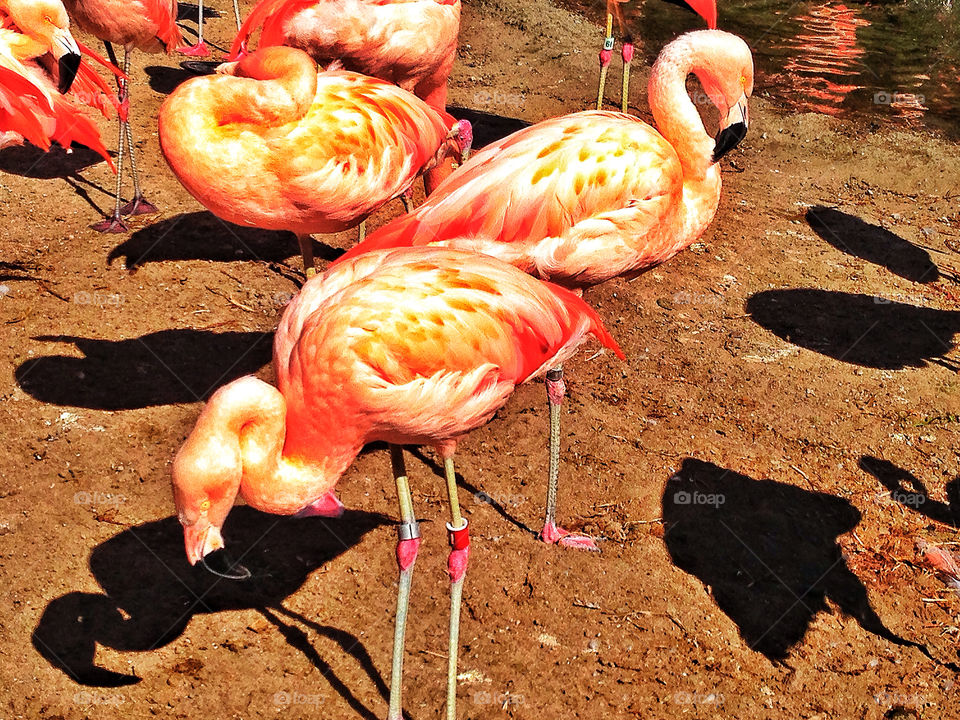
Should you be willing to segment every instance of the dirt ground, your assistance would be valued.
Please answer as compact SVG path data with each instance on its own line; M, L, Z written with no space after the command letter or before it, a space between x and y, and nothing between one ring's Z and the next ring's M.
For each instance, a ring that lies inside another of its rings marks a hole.
M546 483L545 394L540 382L521 387L496 419L463 442L457 459L474 539L462 627L460 718L960 718L957 684L960 598L921 560L915 542L953 542L960 518L958 359L953 338L960 329L960 146L920 129L786 112L767 101L760 81L747 140L725 161L723 205L701 243L633 282L613 281L587 294L629 357L624 363L589 346L568 366L569 399L564 416L560 520L601 537L600 555L557 550L537 542ZM289 520L235 508L224 531L230 548L256 575L248 584L220 580L187 564L169 490L171 459L213 388L247 372L269 379L270 334L300 277L294 239L225 225L203 211L175 181L159 154L154 119L164 95L186 76L171 57L135 57L134 120L148 195L163 213L135 219L130 236L100 235L88 228L109 207L113 176L93 154L10 149L0 152L2 379L0 470L0 718L380 718L385 716L395 595L395 500L386 451L375 446L356 461L339 484L348 512L341 520ZM465 5L460 57L451 82L451 104L525 122L587 107L594 90L599 28L541 0L483 0ZM433 456L426 452L407 455L418 513L429 520L415 580L406 663L405 707L411 720L442 715L448 609L444 490ZM233 22L227 14L208 23L210 39L225 45ZM632 106L646 118L645 72L637 71ZM326 240L325 258L354 239L347 233ZM371 219L374 227L401 210L391 205ZM619 69L615 62L609 100L619 98Z

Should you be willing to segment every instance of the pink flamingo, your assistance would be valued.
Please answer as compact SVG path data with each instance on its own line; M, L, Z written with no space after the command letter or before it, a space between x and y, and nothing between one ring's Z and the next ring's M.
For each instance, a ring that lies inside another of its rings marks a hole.
M750 50L741 38L715 29L687 33L666 46L656 61L649 82L649 102L660 132L634 117L617 113L590 111L557 117L519 131L480 151L438 187L418 209L387 224L336 261L343 262L370 250L409 245L442 245L491 254L541 278L580 290L620 275L633 276L667 260L696 240L711 222L717 210L721 191L720 158L744 138L748 123L747 99L753 90L753 66ZM559 407L565 391L560 367L546 376L551 419L550 458L544 541L595 550L591 538L571 535L555 524L559 444ZM684 86L689 73L695 73L722 117L717 138L709 136Z
M160 145L166 160L189 192L215 215L236 224L294 232L298 237L307 274L314 272L311 233L335 233L354 226L383 204L406 191L419 174L450 154L463 155L472 140L469 124L438 113L417 97L385 81L342 70L319 72L316 64L304 51L286 47L269 47L245 57L238 63L221 66L222 75L194 78L178 87L161 107L159 122Z
M323 66L337 60L347 69L389 81L418 96L439 113L445 113L448 79L456 56L461 7L460 0L261 0L248 15L231 47L231 57L239 57L246 53L252 34L262 27L258 47L285 45L302 48ZM452 163L448 162L426 174L425 180L428 193L452 171Z
M70 15L80 28L102 40L105 44L109 58L116 66L117 60L112 44L116 43L124 46L123 76L118 80L120 99L126 109L129 105L129 88L130 54L135 48L149 52L171 52L181 43L181 34L176 24L177 6L176 0L64 0ZM142 193L136 164L133 138L126 111L119 118L118 168L114 214L93 226L98 231L116 233L128 231L122 216L156 213L157 209ZM125 144L129 151L131 169L134 182L134 198L121 208L121 195Z
M110 65L75 40L69 29L69 19L61 0L0 0L0 147L23 143L24 138L46 151L54 140L67 148L75 141L86 145L102 155L114 167L93 120L76 103L80 99L109 117L110 106L119 109L119 102L102 79L82 60L81 52L85 52L98 62Z
M204 0L198 0L198 33L197 42L192 46L181 48L179 50L182 54L197 57L205 57L210 54L209 50L203 38L204 16ZM241 27L241 14L239 9L238 0L233 0L233 8L238 32Z
M624 64L621 97L621 109L624 114L628 112L630 67L634 54L633 36L630 30L626 28L620 6L630 0L606 0L607 11L606 24L606 34L599 58L601 66L598 91L597 110L602 109L608 68L611 61L615 40L613 33L614 18L622 37L621 55ZM703 17L709 29L717 29L717 10L715 0L665 0L688 9Z
M451 600L447 717L454 718L460 601L469 552L469 532L459 507L453 457L457 442L468 432L487 422L506 402L515 387L569 357L589 334L624 357L594 311L572 292L539 281L491 257L443 248L403 248L365 254L311 279L285 311L273 344L278 388L250 376L220 388L209 401L173 463L174 498L184 533L187 556L192 565L223 545L221 528L238 495L256 509L277 514L338 514L341 506L333 494L335 484L365 444L379 440L390 443L401 514L397 552L400 573L388 719L400 720L403 652L408 600L420 540L400 444L432 444L443 459L451 514L449 567Z

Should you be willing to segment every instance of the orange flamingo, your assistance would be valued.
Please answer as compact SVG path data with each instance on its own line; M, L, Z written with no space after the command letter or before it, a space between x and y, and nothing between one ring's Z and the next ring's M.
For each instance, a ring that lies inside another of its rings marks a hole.
M204 4L203 0L198 0L198 33L197 42L192 46L181 48L179 50L182 54L199 57L205 57L210 54L209 50L203 38L204 16ZM238 0L233 0L233 8L238 32L241 27L241 16L238 3Z
M456 56L461 7L460 0L261 0L248 15L231 48L231 58L237 58L246 53L251 37L261 27L258 47L285 45L304 49L322 66L337 60L347 69L391 82L415 94L440 113L445 112L448 80ZM447 162L427 173L425 180L428 193L453 170L452 162Z
M491 254L541 278L579 289L622 275L636 275L668 259L695 241L711 222L719 205L721 186L719 159L745 137L748 123L747 99L753 90L753 66L750 50L741 38L715 29L687 33L666 46L656 61L649 82L649 102L660 132L634 117L618 113L589 111L558 117L524 129L485 148L443 182L418 209L391 222L346 253L337 263L371 250L406 245L442 245ZM550 460L544 540L581 548L596 549L590 537L571 535L555 525L559 440L559 407L565 393L560 368L546 376L551 419ZM689 73L695 73L722 117L716 139L709 136L684 86Z
M356 225L384 203L404 192L422 171L450 154L459 155L468 150L472 138L469 123L439 114L414 95L384 81L342 70L319 72L316 64L303 50L271 46L221 68L222 75L194 78L177 88L161 107L159 126L161 150L176 175L193 196L218 217L242 225L295 232L299 240L306 273L313 272L312 233L334 233Z
M630 67L634 54L633 34L627 27L620 6L630 0L606 0L607 11L606 22L606 34L602 48L599 54L600 70L597 105L597 110L602 109L608 68L611 61L615 42L613 35L614 18L622 37L621 52L623 63L623 75L621 95L621 109L624 114L628 112ZM717 10L715 0L665 0L688 9L701 16L706 22L709 29L717 29Z
M491 257L442 248L405 248L367 253L311 279L285 311L274 341L274 360L278 389L253 377L240 378L215 392L172 464L174 496L191 564L223 546L221 528L238 495L256 509L277 514L337 514L341 507L332 492L338 480L365 444L379 440L390 443L401 514L397 552L400 573L388 719L400 720L403 651L408 601L420 536L399 445L431 444L443 458L451 513L449 571L451 583L451 602L447 718L454 718L460 601L469 552L469 532L459 507L453 458L458 439L488 421L506 402L515 387L569 357L589 334L624 357L594 311L572 292L539 281Z
M119 93L125 109L129 106L129 88L130 54L135 48L149 52L171 52L181 43L181 33L175 22L177 14L177 0L64 0L68 11L78 26L104 42L111 62L116 65L117 59L113 49L113 43L124 45L123 75L119 80ZM128 231L122 216L156 213L158 209L143 196L135 159L134 142L126 111L119 118L118 169L114 214L93 226L98 231L116 233ZM134 196L130 202L121 207L121 198L125 145L128 150L134 183Z
M75 40L69 29L69 19L61 0L0 0L0 147L23 143L24 138L46 151L54 140L67 148L75 141L86 145L102 155L112 167L112 162L93 121L76 103L81 100L109 117L111 105L119 110L119 103L104 81L82 60L81 52L85 52L99 62L109 65Z

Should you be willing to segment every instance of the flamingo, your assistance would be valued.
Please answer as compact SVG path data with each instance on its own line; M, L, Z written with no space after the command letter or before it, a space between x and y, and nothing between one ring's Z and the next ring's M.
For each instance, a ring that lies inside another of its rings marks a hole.
M450 643L447 684L447 718L454 719L460 602L470 548L467 522L460 512L453 459L456 444L465 434L487 422L506 402L515 387L571 356L590 334L622 358L622 353L593 310L571 291L541 282L491 257L448 248L396 248L368 253L311 278L284 312L273 344L277 388L248 375L215 391L174 460L172 475L175 502L191 565L224 546L221 528L238 495L257 510L278 514L337 515L342 507L334 494L335 484L365 444L376 441L389 442L401 513L397 557L400 570L388 719L400 720L403 653L408 602L420 537L400 444L434 445L444 463L451 520L448 526L452 548L447 562L451 585Z
M119 103L100 76L83 61L81 53L85 53L104 65L110 65L76 41L69 29L69 19L61 0L0 0L0 147L23 143L24 139L47 151L53 140L68 148L74 140L86 145L103 156L112 167L112 161L91 118L77 104L79 98L108 117L111 106L119 110Z
M611 61L615 40L613 33L613 25L615 17L622 36L621 53L624 66L621 95L621 109L624 114L628 112L630 67L634 54L633 36L630 30L626 28L620 6L630 0L606 0L607 11L606 22L606 34L599 58L601 66L598 91L597 110L602 110L608 68ZM665 0L688 9L700 16L706 21L708 29L717 29L717 10L715 0Z
M342 70L319 72L316 63L303 51L287 47L267 47L221 68L221 75L194 78L178 87L161 107L159 122L160 147L171 168L190 193L216 216L237 224L294 232L299 240L306 274L314 273L311 233L336 233L355 225L386 202L404 192L422 171L450 154L459 155L468 150L472 138L469 123L439 114L417 97L385 81Z
M111 62L116 65L117 59L113 49L113 43L124 45L123 76L118 79L120 99L126 109L129 105L130 53L135 49L151 52L172 52L181 42L180 30L176 24L177 0L65 0L68 12L79 27L103 41ZM158 209L142 194L135 158L134 142L126 111L119 117L118 164L115 204L113 215L92 226L96 231L113 233L126 232L128 228L123 221L123 216L156 213ZM134 182L134 198L121 208L121 197L125 143L129 152L131 169Z
M205 57L210 54L209 50L203 38L204 8L204 4L203 0L198 0L198 33L197 42L192 46L180 48L179 52L185 55L200 57ZM238 0L233 0L233 8L238 32L241 27L241 14L239 9Z
M413 245L441 245L491 254L536 276L579 290L620 275L633 276L665 261L695 241L716 215L721 191L720 158L744 139L748 123L748 100L753 88L753 65L750 50L740 37L717 30L700 30L683 35L666 46L656 61L649 82L649 103L660 132L631 115L593 110L561 116L527 127L483 149L444 181L417 210L393 220L336 260L341 263L370 250ZM551 424L546 519L541 537L545 541L583 549L597 549L591 537L572 535L555 524L559 445L559 408L565 393L561 367L546 375ZM720 130L714 139L708 134L684 86L688 74L695 73L720 114Z
M461 7L460 0L261 0L251 11L233 42L230 58L238 58L246 53L253 34L261 27L258 47L285 45L304 49L322 66L334 60L341 62L345 68L391 82L416 95L441 114L445 113L448 79L456 56ZM446 162L424 176L428 194L453 170L452 162Z

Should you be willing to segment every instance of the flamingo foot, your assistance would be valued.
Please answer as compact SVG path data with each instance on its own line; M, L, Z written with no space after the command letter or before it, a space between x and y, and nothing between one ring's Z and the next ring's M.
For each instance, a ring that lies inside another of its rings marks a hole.
M129 228L124 223L121 217L117 216L112 216L91 226L96 232L117 234L129 232Z
M120 214L124 216L132 216L148 214L153 214L159 212L158 208L155 206L143 196L133 198L134 199L120 208Z
M345 510L345 506L339 500L332 490L327 493L292 516L296 518L319 517L323 517L338 518L342 516Z
M570 532L550 522L546 523L541 534L541 539L548 544L558 544L563 547L596 552L600 551L594 539L587 535L570 533Z
M211 54L205 42L201 42L191 46L189 46L178 48L178 52L184 55L196 57L207 57Z

